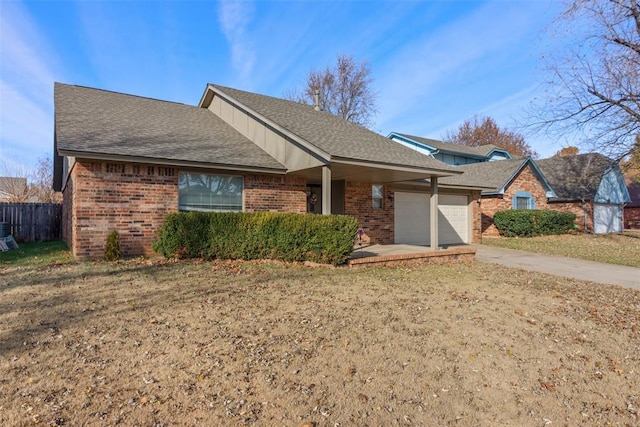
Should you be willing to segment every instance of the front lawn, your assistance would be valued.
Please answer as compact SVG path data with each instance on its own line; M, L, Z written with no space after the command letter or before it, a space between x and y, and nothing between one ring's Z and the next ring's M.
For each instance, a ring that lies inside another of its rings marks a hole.
M0 267L0 425L276 425L299 426L308 422L317 426L382 425L637 425L640 408L640 292L477 263L413 268L330 269L257 262L158 262L131 260L118 263L67 264L50 267Z
M613 264L640 267L640 231L627 231L623 234L571 234L555 236L543 236L528 238L490 238L484 237L482 243L487 245L547 254L571 257Z

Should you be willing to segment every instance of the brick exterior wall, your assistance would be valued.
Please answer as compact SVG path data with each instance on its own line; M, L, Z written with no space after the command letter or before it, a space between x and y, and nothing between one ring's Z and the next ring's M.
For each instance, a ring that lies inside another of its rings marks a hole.
M481 222L482 236L487 237L498 237L499 233L493 222L493 217L496 212L503 210L511 210L513 205L513 198L518 191L522 191L529 192L535 199L535 205L536 209L556 209L547 204L546 191L541 183L533 172L529 165L517 174L505 191L503 195L482 196L481 201Z
M393 185L384 185L383 190L383 209L374 209L372 205L372 183L360 183L347 181L345 185L345 215L353 216L357 218L360 226L364 229L367 238L371 244L394 244L394 209L393 198L389 196L394 192Z
M471 194L472 201L471 204L471 212L472 216L471 225L471 243L479 244L482 240L482 226L481 197L481 191L477 190L473 190Z
M584 231L593 232L594 228L593 219L593 201L588 201L584 204L580 201L577 202L550 202L548 205L548 209L572 213L576 214L576 218L575 223L578 227L578 231ZM586 225L586 231L585 228L585 223Z
M158 165L103 162L78 159L71 172L63 194L63 238L72 249L77 258L99 258L103 256L107 235L115 229L120 233L121 244L124 255L154 255L151 245L167 213L178 211L178 168ZM253 174L245 174L244 179L244 194L245 212L263 211L306 213L306 179L292 176Z
M151 245L166 214L177 210L178 200L178 172L176 168L157 165L145 165L91 161L78 159L72 170L64 191L63 216L69 222L65 225L67 242L72 248L74 256L81 258L98 258L103 256L107 235L115 229L119 232L123 255L152 254Z
M623 212L624 218L624 229L640 229L640 207L625 207Z
M178 211L178 168L156 165L106 162L78 159L72 169L63 194L63 238L72 249L76 258L102 258L108 233L114 230L119 232L124 256L153 255L151 244L167 213ZM248 212L264 211L297 213L302 214L307 212L306 178L289 175L244 174L244 210ZM384 185L383 209L374 209L372 205L372 189L369 183L346 182L344 193L344 214L356 217L363 228L371 244L394 244L394 185ZM478 200L480 192L474 192L472 232L472 242L476 243L480 241L481 230Z
M303 214L307 212L306 183L306 178L287 175L273 175L249 174L244 176L244 210L248 212L265 211Z

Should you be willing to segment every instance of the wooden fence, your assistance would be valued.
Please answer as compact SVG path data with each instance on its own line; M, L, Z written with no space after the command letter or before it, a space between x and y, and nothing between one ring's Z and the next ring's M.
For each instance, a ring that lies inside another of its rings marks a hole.
M62 204L28 203L0 203L0 222L5 222L10 224L10 232L16 241L21 242L48 241L57 240L61 239L61 228L62 208Z

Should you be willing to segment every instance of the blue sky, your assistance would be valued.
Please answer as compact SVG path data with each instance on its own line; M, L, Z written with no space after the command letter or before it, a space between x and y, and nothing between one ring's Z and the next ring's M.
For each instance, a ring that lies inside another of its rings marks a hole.
M209 82L278 97L302 85L309 70L332 64L341 52L369 62L374 80L373 88L379 95L374 130L385 135L394 131L441 139L448 130L455 130L461 122L477 114L491 116L502 126L524 133L531 146L543 157L552 155L566 144L547 139L544 135L531 135L516 126L526 120L525 109L540 92L545 78L540 59L553 43L547 28L560 11L561 3L547 0L457 1L291 1L251 1L231 2L185 1L49 1L27 2L0 0L0 154L32 166L38 158L53 155L53 81L81 85L195 105Z

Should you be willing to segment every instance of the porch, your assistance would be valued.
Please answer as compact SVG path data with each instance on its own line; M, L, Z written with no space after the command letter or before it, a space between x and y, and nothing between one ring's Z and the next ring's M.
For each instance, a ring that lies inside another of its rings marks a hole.
M453 245L434 250L429 246L401 244L392 244L390 245L375 245L358 247L356 246L348 262L348 266L352 268L379 266L403 266L416 265L428 263L452 263L469 262L475 260L476 248L469 245Z

